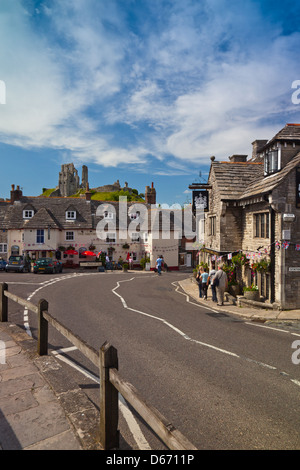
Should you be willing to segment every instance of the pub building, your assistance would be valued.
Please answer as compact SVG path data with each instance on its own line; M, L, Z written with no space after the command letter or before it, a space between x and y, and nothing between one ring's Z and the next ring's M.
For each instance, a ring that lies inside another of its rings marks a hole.
M271 140L257 140L252 143L252 156L242 155L232 155L228 161L218 161L212 156L207 183L188 186L195 192L204 191L208 196L207 210L205 210L202 236L203 246L199 253L199 263L204 262L211 265L214 260L216 266L222 262L230 263L232 258L238 254L245 254L246 264L241 267L241 286L257 285L260 293L260 300L274 308L283 309L293 309L300 308L300 124L287 124Z

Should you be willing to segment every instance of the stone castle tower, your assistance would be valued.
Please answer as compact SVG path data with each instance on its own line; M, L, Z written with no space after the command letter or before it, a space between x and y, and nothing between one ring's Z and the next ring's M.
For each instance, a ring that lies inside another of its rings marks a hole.
M60 196L68 197L76 193L79 189L87 187L88 183L88 169L86 165L83 165L82 170L82 181L81 185L80 182L77 169L75 168L73 162L68 164L63 164L61 167L61 171L59 174L59 183L58 185Z
M148 186L146 186L145 191L145 202L148 204L156 204L156 191L152 182L151 188Z

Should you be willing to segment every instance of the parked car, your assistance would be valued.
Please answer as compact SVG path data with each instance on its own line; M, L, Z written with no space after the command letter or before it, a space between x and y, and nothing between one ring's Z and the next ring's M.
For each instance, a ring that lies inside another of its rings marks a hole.
M0 259L0 271L3 270L5 270L7 263L8 262L2 259Z
M62 264L58 261L51 258L40 258L34 262L33 271L35 273L41 272L54 274L55 273L62 272Z
M26 256L22 255L12 255L11 257L10 255L8 262L5 267L5 271L8 272L8 271L25 272L25 271L30 272L30 262L28 258Z

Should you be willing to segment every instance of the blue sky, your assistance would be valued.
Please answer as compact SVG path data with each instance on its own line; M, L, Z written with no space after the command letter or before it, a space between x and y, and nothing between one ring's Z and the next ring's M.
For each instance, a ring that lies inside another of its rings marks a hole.
M294 1L216 0L0 0L0 78L6 85L6 104L0 104L0 138L1 176L0 197L7 198L12 184L21 186L25 195L39 196L43 187L55 187L58 183L58 174L63 163L73 162L81 175L82 164L88 165L90 187L112 183L118 179L143 192L146 186L154 182L159 202L168 204L189 202L188 185L199 180L199 172L205 181L212 154L222 161L236 153L251 155L251 142L256 139L269 139L288 122L300 122L300 106L292 103L292 82L300 79L300 3Z

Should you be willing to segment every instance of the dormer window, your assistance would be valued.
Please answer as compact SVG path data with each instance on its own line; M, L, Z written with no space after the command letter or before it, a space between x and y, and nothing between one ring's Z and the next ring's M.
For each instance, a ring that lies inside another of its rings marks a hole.
M139 217L140 213L138 212L133 212L135 213L130 213L129 217L130 217L131 220L135 220L139 219Z
M32 210L23 210L23 218L25 219L29 219L33 217L34 215L34 211Z
M104 218L107 219L113 219L113 212L105 211L104 214Z
M269 175L274 173L280 170L280 149L270 149L265 153L264 160L264 167L265 175Z
M76 220L76 211L72 210L68 210L67 212L66 210L66 220Z

